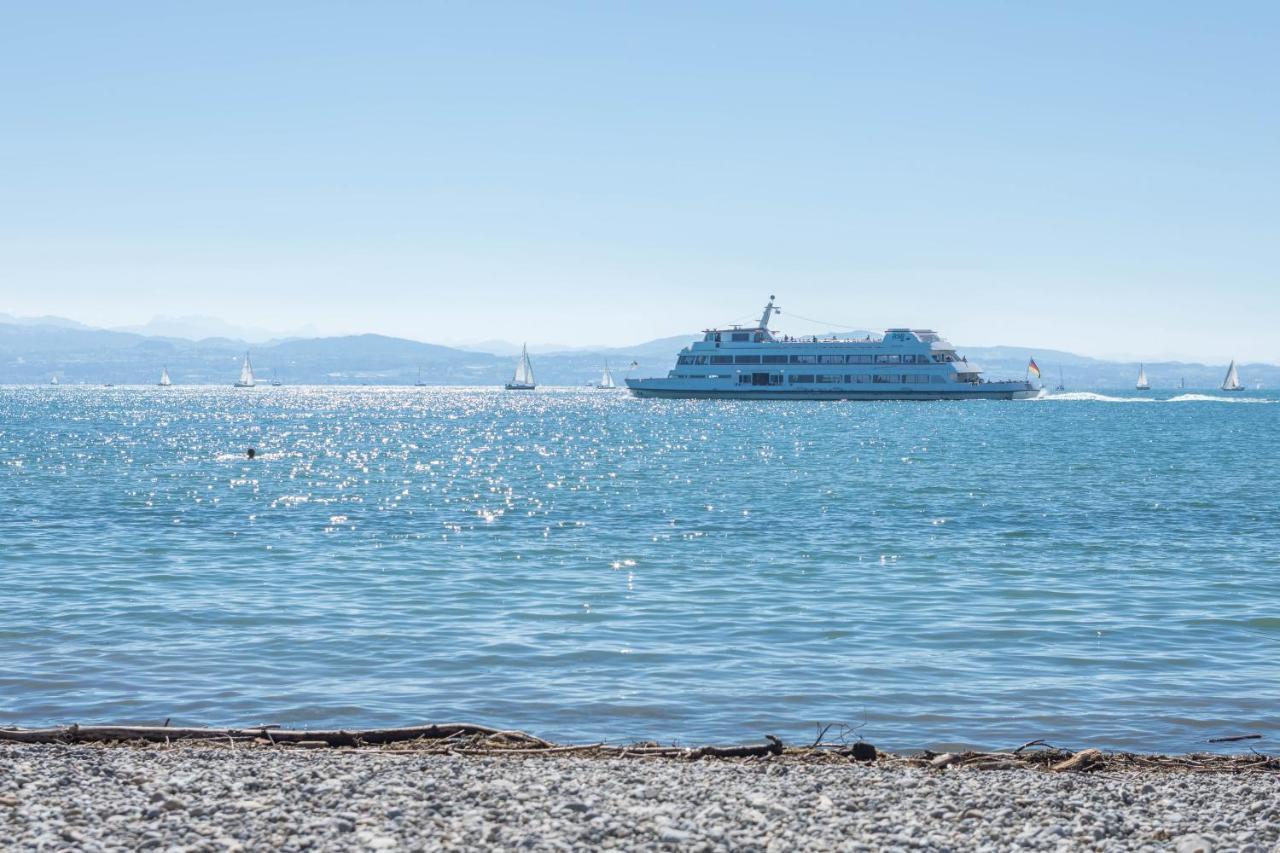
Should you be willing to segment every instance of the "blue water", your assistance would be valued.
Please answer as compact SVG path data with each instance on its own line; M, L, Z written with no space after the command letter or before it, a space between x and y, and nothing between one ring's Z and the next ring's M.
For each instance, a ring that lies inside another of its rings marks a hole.
M766 403L638 401L618 392L547 391L524 395L472 389L0 389L0 724L109 721L360 726L460 719L517 727L562 740L734 740L771 732L796 742L813 736L815 722L844 721L884 748L964 743L999 748L1042 737L1054 743L1161 750L1200 749L1211 735L1262 732L1264 749L1280 740L1280 495L1280 406L1259 392L1229 399L1191 393L1171 400L1082 394L1040 401L941 403Z

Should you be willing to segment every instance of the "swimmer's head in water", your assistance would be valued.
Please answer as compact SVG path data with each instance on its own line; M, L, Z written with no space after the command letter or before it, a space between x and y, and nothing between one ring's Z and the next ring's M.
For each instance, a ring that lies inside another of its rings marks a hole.
M249 459L253 459L256 455L256 451L255 448L249 447L246 452Z

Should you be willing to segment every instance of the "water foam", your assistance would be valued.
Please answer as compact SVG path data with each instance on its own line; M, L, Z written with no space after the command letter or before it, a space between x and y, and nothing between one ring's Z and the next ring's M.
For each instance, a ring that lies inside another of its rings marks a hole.
M1066 393L1046 394L1034 399L1058 401L1087 401L1121 403L1170 403L1193 402L1250 403L1276 403L1276 400L1264 398L1223 396L1197 393L1183 394L1169 398L1147 397L1128 397L1114 396L1093 392L1064 392Z

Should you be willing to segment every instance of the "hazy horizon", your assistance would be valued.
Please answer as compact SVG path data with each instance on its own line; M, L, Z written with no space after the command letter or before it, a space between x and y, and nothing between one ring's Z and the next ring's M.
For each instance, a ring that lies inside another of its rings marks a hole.
M957 344L1036 346L1120 360L1280 361L1280 202L1276 198L1279 65L1272 59L1280 9L1260 2L1219 10L1143 2L1059 8L930 3L854 8L843 4L580 7L387 5L375 8L229 2L208 8L161 5L24 7L9 14L0 69L11 82L0 152L9 164L0 221L0 312L57 315L100 327L141 326L158 314L212 316L242 326L336 334L371 332L439 343L491 340L617 346L755 318L771 292L785 311L776 326L796 335L836 328L933 327Z

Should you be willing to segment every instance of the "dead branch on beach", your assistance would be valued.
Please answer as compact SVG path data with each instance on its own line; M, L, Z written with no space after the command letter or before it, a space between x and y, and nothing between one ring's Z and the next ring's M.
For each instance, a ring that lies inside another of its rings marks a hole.
M273 744L296 744L302 742L322 742L328 746L382 745L424 739L429 740L478 735L502 741L516 741L546 748L553 745L530 734L465 723L442 723L410 727L356 730L292 730L271 726L220 729L159 726L81 726L75 723L69 726L37 729L0 729L0 741L12 741L24 743L76 743L140 741L155 742L264 739Z
M628 744L556 744L525 732L467 723L438 723L396 728L320 730L298 730L266 725L238 728L201 728L164 726L78 725L33 729L0 728L0 743L43 744L89 744L170 748L183 743L214 748L365 749L383 754L535 757L542 756L678 760L773 761L832 764L873 763L880 766L920 768L936 772L1013 770L1017 769L1061 773L1089 773L1103 771L1207 773L1280 772L1280 758L1252 751L1246 755L1199 753L1178 756L1107 752L1092 748L1071 751L1035 739L1007 752L885 753L865 741L845 743L845 728L833 743L824 741L829 731L842 728L835 724L820 729L814 743L789 748L777 736L766 735L763 743L691 746L665 745L652 742Z

